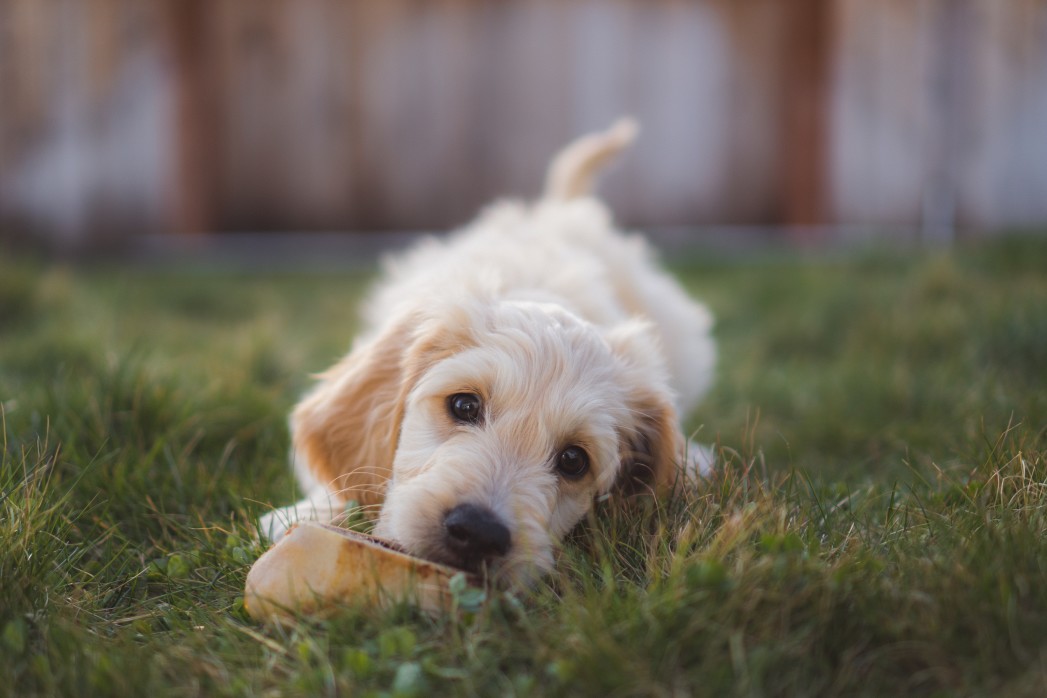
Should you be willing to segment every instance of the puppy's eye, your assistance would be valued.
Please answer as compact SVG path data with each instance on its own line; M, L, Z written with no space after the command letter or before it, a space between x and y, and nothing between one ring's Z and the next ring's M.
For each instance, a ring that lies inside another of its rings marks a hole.
M588 471L590 463L588 455L585 450L577 446L569 446L559 453L557 458L556 467L558 472L567 479L574 480L581 478Z
M471 393L460 393L449 396L448 400L448 407L449 411L455 420L463 423L474 424L480 421L482 414L482 401L478 395Z

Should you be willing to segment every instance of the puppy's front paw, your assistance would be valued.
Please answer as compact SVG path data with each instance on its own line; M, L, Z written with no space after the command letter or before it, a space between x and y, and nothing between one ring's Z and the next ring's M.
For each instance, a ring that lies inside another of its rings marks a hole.
M259 536L275 543L281 539L294 525L303 520L329 522L333 520L342 509L342 504L329 495L326 490L321 489L313 492L310 496L292 505L277 509L259 518Z
M277 509L260 517L258 524L258 532L261 539L274 543L278 542L297 521L292 521L286 509Z

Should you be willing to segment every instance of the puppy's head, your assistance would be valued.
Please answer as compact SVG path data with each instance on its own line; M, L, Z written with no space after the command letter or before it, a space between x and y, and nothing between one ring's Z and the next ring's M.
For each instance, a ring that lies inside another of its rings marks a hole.
M387 363L388 369L369 368L382 375L383 386L367 385L368 396L346 397L355 381L340 380L341 396L328 402L343 410L370 410L369 423L362 434L344 426L358 420L349 415L321 420L296 420L296 442L318 461L334 446L340 452L338 470L383 467L383 463L347 463L359 453L373 460L387 459L388 486L375 533L398 542L413 554L468 569L484 568L509 583L525 583L552 566L555 544L587 513L594 499L617 485L629 490L662 488L672 482L683 444L657 348L645 323L628 322L606 334L555 305L501 300L464 302L378 339L366 350ZM319 431L335 427L341 436L333 440ZM340 438L358 443L337 445Z

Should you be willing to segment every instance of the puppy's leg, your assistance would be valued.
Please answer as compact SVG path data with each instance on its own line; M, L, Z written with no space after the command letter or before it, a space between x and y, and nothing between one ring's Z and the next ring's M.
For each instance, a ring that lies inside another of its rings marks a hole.
M306 520L310 521L331 522L343 511L343 505L324 488L319 488L312 491L307 497L292 505L276 509L260 518L259 523L259 535L275 543L280 540L295 523Z

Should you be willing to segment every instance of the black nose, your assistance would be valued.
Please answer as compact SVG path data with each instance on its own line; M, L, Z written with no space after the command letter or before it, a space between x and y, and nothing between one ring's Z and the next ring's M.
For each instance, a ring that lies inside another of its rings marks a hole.
M470 567L480 562L504 555L509 551L511 544L510 531L493 512L486 508L471 504L462 504L449 511L444 518L447 546L454 554L460 558L465 566Z

